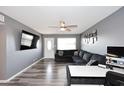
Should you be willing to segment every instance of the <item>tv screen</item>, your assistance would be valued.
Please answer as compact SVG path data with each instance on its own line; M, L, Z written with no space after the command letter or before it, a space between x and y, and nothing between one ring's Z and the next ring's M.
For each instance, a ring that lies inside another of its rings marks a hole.
M108 46L107 49L107 54L111 54L116 56L119 57L124 57L124 47L120 47L112 46Z
M20 50L22 50L33 49L37 47L38 46L36 46L39 39L39 36L28 32L23 30L22 32L21 41L21 45Z

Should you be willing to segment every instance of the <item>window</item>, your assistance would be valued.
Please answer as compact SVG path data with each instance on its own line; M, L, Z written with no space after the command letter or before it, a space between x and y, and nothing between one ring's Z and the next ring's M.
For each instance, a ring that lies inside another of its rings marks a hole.
M60 50L67 50L76 49L76 38L58 38L57 41L57 49Z
M53 41L49 40L47 42L47 49L50 50L52 49L52 42Z

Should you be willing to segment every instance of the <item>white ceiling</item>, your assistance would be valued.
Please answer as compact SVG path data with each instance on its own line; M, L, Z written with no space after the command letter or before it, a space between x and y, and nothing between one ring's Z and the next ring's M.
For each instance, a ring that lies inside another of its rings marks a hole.
M2 12L7 15L13 18L30 27L43 34L77 34L81 33L98 22L110 15L114 12L118 10L121 7L119 6L54 6L56 7L52 6L0 6L0 12ZM73 28L71 32L64 32L57 30L59 29L52 28L48 28L48 26L51 26L58 25L58 24L60 20L62 20L66 22L66 24L75 24L79 26L77 28Z

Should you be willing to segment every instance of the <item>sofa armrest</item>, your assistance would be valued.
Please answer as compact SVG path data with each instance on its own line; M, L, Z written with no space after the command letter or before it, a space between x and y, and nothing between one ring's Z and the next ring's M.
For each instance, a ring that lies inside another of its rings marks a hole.
M124 74L116 72L108 71L106 75L105 87L106 86L124 86Z

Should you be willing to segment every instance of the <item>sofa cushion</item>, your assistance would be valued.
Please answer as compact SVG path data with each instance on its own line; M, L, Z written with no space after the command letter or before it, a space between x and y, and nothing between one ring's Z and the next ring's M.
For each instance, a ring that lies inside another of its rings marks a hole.
M74 56L72 57L73 61L77 63L77 61L81 60L80 61L83 59L82 58L78 56Z
M81 59L81 57L77 56L73 56L72 59L74 60Z
M76 64L81 65L86 65L88 63L86 61L82 59L78 59L77 61L76 59Z
M79 53L79 57L82 57L83 52L80 50Z
M75 51L78 51L76 50L63 50L64 54L65 55L69 55L73 56Z
M79 51L79 56L82 57L83 57L83 56L86 51L82 50Z
M90 59L92 55L91 53L85 52L83 56L83 60L86 60L84 61L89 62Z
M73 62L72 57L74 55L74 51L78 51L77 50L56 50L55 57L55 61L58 62ZM63 53L61 52L63 51Z
M98 64L102 64L105 65L106 63L106 57L102 55L97 54L93 54L91 58L91 60L95 60L98 61Z
M78 56L73 56L72 58L75 63L80 65L81 64L86 65L88 63L80 57Z

